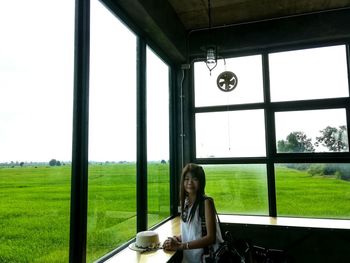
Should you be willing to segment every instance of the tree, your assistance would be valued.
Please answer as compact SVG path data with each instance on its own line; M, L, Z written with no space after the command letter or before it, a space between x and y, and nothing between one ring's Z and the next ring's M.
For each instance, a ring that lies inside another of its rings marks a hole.
M57 163L56 159L51 159L49 162L50 167L51 166L55 166Z
M326 147L331 151L335 152L346 151L348 148L347 129L345 125L341 125L343 126L339 126L339 129L332 127L328 126L324 129L320 131L321 135L322 136L316 137L316 141L315 146L319 146L320 144Z
M20 167L23 167L24 163L25 162L20 162Z
M278 152L291 152L295 153L306 152L314 152L315 150L310 138L307 138L306 134L304 132L296 131L295 132L291 132L286 138L286 140L279 140L277 143Z

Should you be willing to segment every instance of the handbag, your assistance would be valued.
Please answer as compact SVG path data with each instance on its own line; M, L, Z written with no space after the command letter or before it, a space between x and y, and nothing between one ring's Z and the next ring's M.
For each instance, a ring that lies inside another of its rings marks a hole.
M245 257L240 254L232 245L229 241L225 240L223 241L225 242L221 242L218 247L216 251L213 251L206 256L204 254L204 262L207 263L245 263Z
M229 231L226 231L223 238L223 242L219 243L218 247L214 252L213 246L211 246L204 248L204 254L203 252L202 262L209 263L245 263L245 257L238 252L238 251L234 246L232 241L232 237ZM204 197L204 199L200 204L201 227L202 231L202 236L206 236L206 226L205 222L204 203L205 199L209 199L208 197ZM214 205L215 216L222 234L221 223Z
M249 263L287 263L288 261L286 254L284 250L276 249L271 249L254 245L249 249L248 255L249 261Z

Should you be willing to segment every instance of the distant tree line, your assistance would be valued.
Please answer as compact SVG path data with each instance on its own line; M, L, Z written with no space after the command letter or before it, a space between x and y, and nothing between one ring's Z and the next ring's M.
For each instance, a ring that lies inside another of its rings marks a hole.
M338 128L328 126L324 129L320 131L321 136L316 137L316 141L313 145L311 138L310 140L304 132L297 131L291 132L286 138L286 140L279 140L277 143L278 152L291 152L295 153L310 152L315 152L315 146L317 147L321 145L327 148L331 151L335 152L346 151L348 148L347 131L346 126L343 125Z
M18 167L22 167L26 166L31 167L35 166L35 168L39 167L40 166L47 166L49 163L49 166L59 166L66 165L66 163L59 161L55 159L52 159L48 162L26 162L20 161L22 162L16 161L17 162L12 161L8 162L4 162L0 163L0 167L9 167L14 168L20 166Z
M52 166L61 166L61 162L55 159L51 159L49 162L49 165Z
M339 152L348 150L348 137L346 125L342 125L337 128L328 126L324 129L320 131L320 136L316 137L316 142L312 144L312 141L304 132L296 131L290 133L286 138L286 140L279 140L277 143L277 150L281 153L300 153L315 152L315 147L319 147L321 145L325 147L332 152ZM334 176L339 179L350 181L350 164L309 164L305 163L299 164L291 164L293 163L285 165L291 168L302 170L307 170L310 175L317 175Z

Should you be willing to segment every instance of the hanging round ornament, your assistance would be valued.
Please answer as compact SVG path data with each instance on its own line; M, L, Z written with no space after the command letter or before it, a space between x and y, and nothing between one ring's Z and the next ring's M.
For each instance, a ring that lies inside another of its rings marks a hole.
M225 71L221 73L220 73L217 78L217 86L220 90L225 92L229 92L235 89L238 83L238 79L236 75L233 72L229 71Z

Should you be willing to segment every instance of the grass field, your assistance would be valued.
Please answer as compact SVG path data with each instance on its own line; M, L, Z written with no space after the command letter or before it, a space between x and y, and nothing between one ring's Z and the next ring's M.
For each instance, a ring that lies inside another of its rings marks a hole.
M0 168L0 262L68 262L70 203L70 171L71 167L67 165L58 167L41 166L31 167ZM133 237L136 233L136 180L134 164L96 164L89 167L88 252L87 261L91 262ZM276 172L277 206L279 215L336 218L350 218L350 182L324 176L311 176L306 172L277 166ZM223 213L238 213L268 215L266 172L264 165L230 165L228 166L206 166L207 182L207 194L214 197L218 210ZM153 225L169 215L169 180L168 165L153 164L149 166L148 200L149 206L149 226Z

